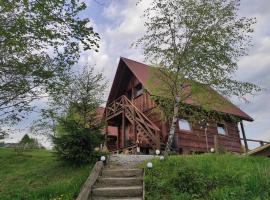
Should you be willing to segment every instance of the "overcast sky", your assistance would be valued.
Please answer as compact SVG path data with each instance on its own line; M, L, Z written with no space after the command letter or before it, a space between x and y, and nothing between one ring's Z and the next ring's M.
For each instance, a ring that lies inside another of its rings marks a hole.
M80 65L89 64L94 64L99 72L102 70L110 83L107 93L109 92L120 56L126 57L132 59L143 62L142 51L130 48L131 44L145 32L143 19L139 18L149 2L148 0L136 7L136 0L87 0L88 7L81 17L88 17L96 30L101 36L101 47L98 53L89 52L82 54L80 61ZM250 98L250 103L246 104L242 102L233 102L255 119L252 123L245 122L246 134L248 138L253 138L265 140L270 140L270 54L270 0L242 0L241 9L240 7L239 16L256 17L258 22L255 27L254 40L254 46L251 48L248 56L242 58L239 62L239 70L236 75L238 80L250 81L264 87L267 91L253 98Z

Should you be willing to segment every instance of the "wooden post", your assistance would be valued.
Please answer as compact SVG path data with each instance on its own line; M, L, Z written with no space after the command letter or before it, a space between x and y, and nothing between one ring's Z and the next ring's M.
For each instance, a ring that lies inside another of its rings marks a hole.
M108 123L106 120L105 131L105 138L104 146L103 148L102 146L102 150L104 147L106 148L108 149L107 143L108 133Z
M124 147L125 145L125 110L123 110L122 117L122 129L121 133L122 131L121 138L121 147Z
M241 126L241 130L243 137L244 142L246 153L248 150L248 145L245 133L243 122L241 120L240 124Z
M133 127L133 132L135 139L135 143L137 140L137 133L136 128L135 115L135 109L136 108L132 107L132 116L133 124L132 129Z
M214 146L215 152L218 152L219 150L218 137L218 135L214 135Z
M118 149L121 148L121 143L120 145L121 139L121 132L120 128L121 128L120 124L118 124L117 129L117 134L118 132L117 139L117 147Z

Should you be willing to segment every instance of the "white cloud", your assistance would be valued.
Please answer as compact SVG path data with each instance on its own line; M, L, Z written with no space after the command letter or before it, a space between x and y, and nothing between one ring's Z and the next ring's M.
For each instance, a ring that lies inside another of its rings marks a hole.
M119 9L120 9L118 4L115 3L117 2L111 2L108 7L105 8L103 12L103 15L108 18L110 19L114 18L118 15Z
M96 29L100 33L102 41L101 42L99 52L92 52L84 53L80 61L81 64L95 64L97 69L104 69L104 74L111 83L114 77L114 76L120 56L123 56L139 60L142 60L142 55L139 50L130 48L132 43L144 33L144 23L141 17L145 8L150 1L139 4L139 6L136 6L136 1L132 0L126 0L121 3L113 1L106 7L105 6L102 14L105 18L109 18L108 22L104 24L95 24Z

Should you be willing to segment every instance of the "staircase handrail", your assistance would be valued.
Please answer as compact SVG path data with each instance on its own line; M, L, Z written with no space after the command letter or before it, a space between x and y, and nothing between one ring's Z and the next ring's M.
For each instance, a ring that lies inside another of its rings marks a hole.
M122 99L123 98L130 104L131 104L136 111L149 123L150 123L153 128L157 131L161 131L160 130L150 119L149 121L149 118L138 109L125 95L122 95Z

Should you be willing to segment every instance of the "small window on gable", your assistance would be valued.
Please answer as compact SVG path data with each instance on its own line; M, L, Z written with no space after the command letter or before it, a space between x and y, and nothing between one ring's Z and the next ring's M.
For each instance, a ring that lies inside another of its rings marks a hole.
M182 130L187 131L191 131L191 125L187 120L183 119L179 119L178 121L179 129Z
M135 89L134 94L135 92L134 97L135 98L139 96L139 95L143 94L143 87L141 83L135 86Z
M225 126L225 124L219 123L217 125L218 134L225 135L227 135L227 130Z

